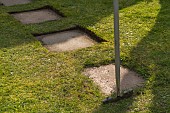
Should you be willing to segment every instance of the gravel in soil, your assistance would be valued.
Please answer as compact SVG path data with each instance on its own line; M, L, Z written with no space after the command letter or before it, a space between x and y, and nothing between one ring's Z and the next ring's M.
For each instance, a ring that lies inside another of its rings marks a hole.
M108 95L112 93L112 92L116 92L116 87L115 70L115 66L113 64L109 64L111 65L107 65L98 67L87 68L83 73L94 81L94 83L96 83L104 94ZM123 67L121 67L120 70L120 84L121 90L133 89L142 86L144 83L144 79L140 77L140 75L135 72Z

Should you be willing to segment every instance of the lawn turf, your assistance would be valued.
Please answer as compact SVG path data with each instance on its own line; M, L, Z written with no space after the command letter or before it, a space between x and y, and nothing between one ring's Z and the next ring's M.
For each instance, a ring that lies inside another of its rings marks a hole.
M131 98L123 100L114 104L102 105L101 102L105 97L90 79L81 74L84 68L94 66L98 66L106 64L114 63L113 27L113 13L112 0L50 0L33 0L33 2L29 4L19 5L8 7L0 6L0 112L42 112L77 113L81 112L86 113L108 113L139 112L143 112L166 113L170 112L170 71L170 62L169 58L170 54L170 13L169 0L133 0L129 1L125 0L120 0L120 26L121 64L141 74L142 77L146 79L145 87L135 91L135 95ZM92 31L97 35L108 41L103 43L87 48L69 52L50 52L41 45L34 37L31 33L45 33L60 30L71 27L76 25L80 25ZM64 13L66 18L58 21L46 22L37 24L23 25L8 14L8 12L15 11L19 11L38 8L45 6L46 5L50 5Z

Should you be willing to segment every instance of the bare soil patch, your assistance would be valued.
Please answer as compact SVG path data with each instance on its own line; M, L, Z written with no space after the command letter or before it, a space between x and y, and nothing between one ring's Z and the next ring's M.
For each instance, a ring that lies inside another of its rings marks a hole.
M9 6L21 4L26 4L31 2L31 0L0 0L0 2L4 4L5 6Z
M112 93L112 92L116 92L116 87L115 70L115 66L112 64L108 65L98 67L94 67L85 69L86 70L82 73L84 74L90 78L95 82L93 83L96 83L104 94L108 95ZM135 72L123 67L120 68L121 75L120 79L121 83L120 81L121 86L121 90L132 89L139 87L144 85L144 79L143 79Z

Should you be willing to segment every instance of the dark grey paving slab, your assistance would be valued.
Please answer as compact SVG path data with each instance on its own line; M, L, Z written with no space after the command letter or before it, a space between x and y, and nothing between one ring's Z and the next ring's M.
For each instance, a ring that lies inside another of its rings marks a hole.
M0 2L4 4L5 6L9 6L21 4L26 4L31 2L31 0L0 0Z
M0 5L4 5L3 4L0 0Z
M39 10L29 11L16 13L10 14L15 18L20 21L24 24L39 23L47 21L56 20L58 20L62 18L62 17L52 10L50 9L37 9Z
M116 92L116 88L115 71L115 66L112 64L108 65L98 67L94 67L85 69L85 71L83 73L93 80L94 82L95 83L100 87L101 91L107 95L111 94L111 92ZM120 79L121 83L120 81L121 90L132 89L142 86L143 86L145 81L140 76L135 72L123 67L120 68L120 72L121 76Z
M45 46L45 47L51 51L69 51L78 49L83 48L89 47L97 43L97 42L92 39L85 33L79 30L68 30L70 31L65 31L51 34L38 36L36 37L37 39L42 41L42 42Z

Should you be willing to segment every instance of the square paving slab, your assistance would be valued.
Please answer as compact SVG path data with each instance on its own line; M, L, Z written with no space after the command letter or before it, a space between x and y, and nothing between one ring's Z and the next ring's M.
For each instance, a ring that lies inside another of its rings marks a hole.
M45 35L37 36L35 37L42 42L45 46L45 47L51 51L69 51L78 49L83 48L89 47L97 43L97 42L92 39L91 38L91 37L82 31L80 30L67 30L69 31L64 31L56 33L49 34Z
M18 20L24 24L39 23L47 21L56 20L57 20L61 19L61 16L56 13L56 12L51 9L47 8L43 9L39 9L32 11L30 11L15 13L10 14L15 17L14 18Z
M0 0L0 5L4 5L3 4Z
M116 92L116 87L115 70L115 65L109 64L111 65L107 65L98 67L89 68L85 69L85 71L83 73L93 80L99 87L104 94L108 95L112 93L112 92ZM120 76L120 82L121 90L133 89L141 86L144 84L144 79L143 79L135 72L129 70L129 69L122 67L120 69L121 78Z
M6 6L10 6L14 5L23 4L30 3L32 1L30 0L0 0L0 2L1 2Z

